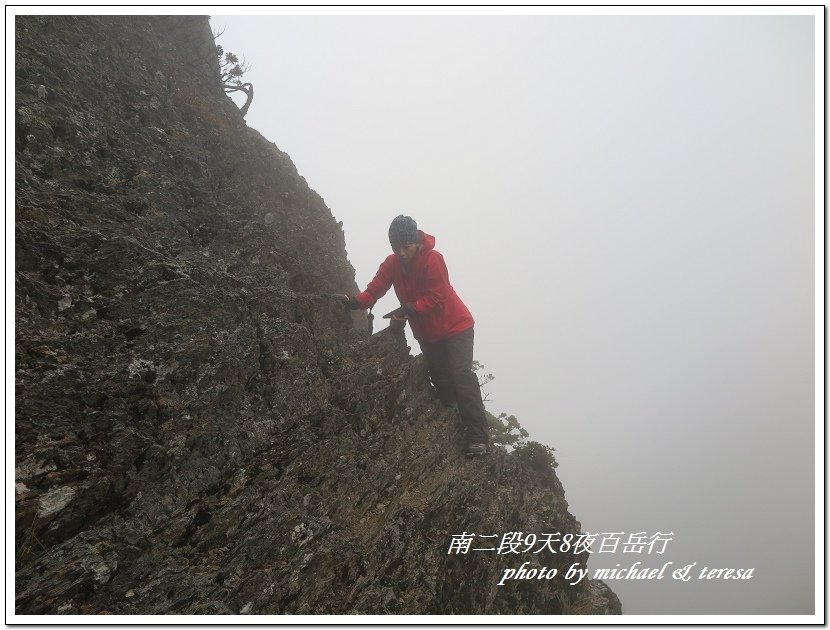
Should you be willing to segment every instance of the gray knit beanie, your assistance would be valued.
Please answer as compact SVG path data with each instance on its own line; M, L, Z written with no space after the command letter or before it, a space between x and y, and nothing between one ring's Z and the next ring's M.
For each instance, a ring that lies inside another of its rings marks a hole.
M419 242L417 224L411 217L403 215L398 215L392 222L389 229L389 238L391 246L394 248Z

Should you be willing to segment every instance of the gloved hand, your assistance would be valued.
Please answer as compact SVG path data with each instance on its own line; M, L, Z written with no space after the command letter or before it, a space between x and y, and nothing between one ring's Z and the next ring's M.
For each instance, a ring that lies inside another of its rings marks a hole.
M358 302L356 298L345 294L337 295L336 298L340 300L347 307L352 310L357 310L365 308Z

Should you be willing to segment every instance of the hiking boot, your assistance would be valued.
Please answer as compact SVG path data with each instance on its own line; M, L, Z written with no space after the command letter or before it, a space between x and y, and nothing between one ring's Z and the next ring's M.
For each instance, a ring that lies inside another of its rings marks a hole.
M487 444L483 443L472 443L468 445L466 453L467 456L476 456L485 455L487 452Z

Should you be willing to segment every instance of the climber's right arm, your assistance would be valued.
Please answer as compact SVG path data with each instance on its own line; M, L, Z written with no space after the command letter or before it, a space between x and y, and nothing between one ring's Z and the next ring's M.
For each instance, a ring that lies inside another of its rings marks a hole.
M396 263L394 254L386 259L380 266L374 278L368 285L366 290L357 295L354 299L358 305L357 308L371 308L381 298L387 293L393 282L393 267Z

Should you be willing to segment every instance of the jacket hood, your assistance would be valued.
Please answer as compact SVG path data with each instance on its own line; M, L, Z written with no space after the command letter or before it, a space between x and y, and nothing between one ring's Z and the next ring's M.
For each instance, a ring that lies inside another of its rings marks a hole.
M434 249L436 240L434 236L428 234L418 229L419 234L421 238L421 243L425 249L430 250Z

